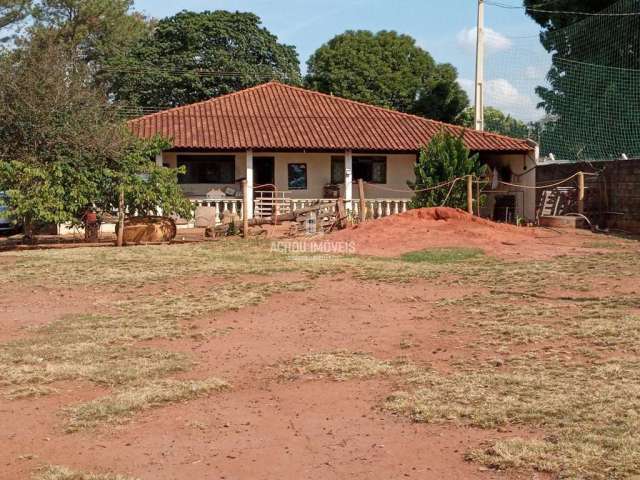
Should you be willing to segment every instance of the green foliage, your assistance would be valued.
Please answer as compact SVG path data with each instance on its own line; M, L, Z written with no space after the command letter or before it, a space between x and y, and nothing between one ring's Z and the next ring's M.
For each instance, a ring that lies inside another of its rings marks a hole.
M93 84L86 63L73 52L55 43L46 43L39 39L0 57L0 176L0 190L7 193L7 207L10 215L23 221L27 235L31 236L33 224L37 222L63 223L75 221L90 203L109 210L117 204L114 199L123 187L130 211L151 211L158 205L166 213L189 214L190 206L177 183L177 171L156 166L153 158L168 143L158 138L145 141L134 138L118 116L115 108Z
M417 46L412 37L391 31L382 31L375 33L368 31L348 31L335 37L318 49L308 61L308 74L305 80L309 88L350 99L425 116L448 122L452 122L468 104L468 98L456 81L457 73L454 67L448 64L437 64L428 52Z
M8 193L8 208L12 215L23 220L28 233L34 221L57 222L69 221L91 200L97 184L99 175L95 173L96 166L118 157L125 141L124 129L102 95L90 86L90 78L84 63L63 47L37 41L24 48L17 49L0 57L0 173L0 190Z
M483 168L480 163L478 154L470 156L469 151L465 146L461 136L457 137L444 130L434 136L427 147L421 149L418 160L414 167L414 171L416 179L415 183L408 182L410 188L417 190L411 203L412 208L441 206L449 194L446 205L459 208L466 208L466 184L464 180L460 180L454 185L449 195L450 186L426 191L418 191L467 175L473 175L480 176Z
M71 162L65 162L46 164L37 164L16 160L0 162L0 189L4 190L7 195L7 202L10 215L23 220L28 231L36 222L57 223L72 220L77 213L92 200L97 185L96 180L91 174L84 169L79 169Z
M457 70L450 64L440 64L435 67L434 74L429 77L420 91L417 99L409 112L414 114L449 123L453 123L458 115L468 106L469 102L467 94L461 89L457 79Z
M77 53L91 66L98 80L109 81L107 73L102 68L106 60L126 51L141 38L149 34L151 24L143 15L133 10L133 0L5 0L3 4L0 0L0 28L11 27L3 40L17 39L17 44L21 45L42 37L50 37L55 43L76 49ZM27 25L22 31L17 27Z
M228 228L226 234L228 236L234 236L239 234L238 228L237 227L235 221L231 221L228 226Z
M637 113L640 108L639 72L640 66L640 18L637 14L640 3L636 0L555 0L552 8L541 8L539 0L524 0L524 5L531 8L527 13L543 28L540 37L543 47L552 54L552 65L546 77L548 86L539 86L535 91L541 99L539 105L553 120L546 123L540 134L542 154L554 153L557 158L570 160L619 158L622 153L640 155L640 142L637 132L638 117ZM602 13L605 15L587 15L583 13ZM565 12L582 12L574 14Z
M0 0L0 31L4 30L4 29L13 27L14 28L27 17L29 2L28 0ZM0 42L9 41L14 35L9 34L4 37L0 37Z
M102 61L129 48L134 43L149 32L149 24L143 15L132 10L134 0L39 0L32 3L32 14L34 22L31 32L35 33L40 29L54 30L60 41L68 45L78 46L83 57L89 61Z
M508 136L514 138L520 138L525 139L529 138L529 127L523 122L512 117L493 107L485 107L484 114L485 129L486 131ZM456 123L468 128L473 128L475 121L475 107L469 107L462 112L458 118Z
M171 107L195 102L230 93L273 79L294 83L300 83L299 64L295 47L278 43L277 38L261 25L260 18L251 13L219 11L207 11L199 13L185 11L159 21L150 36L143 39L130 51L111 60L110 69L119 74L115 77L113 90L118 99L143 107ZM216 74L215 72L233 72L233 76Z
M184 168L172 169L156 165L154 158L163 150L170 147L170 143L159 137L146 140L141 140L131 136L129 146L122 156L102 170L100 192L99 206L106 211L112 211L118 208L120 190L124 189L125 199L125 205L128 212L142 214L157 214L159 209L166 215L177 214L184 218L190 218L192 211L192 204L185 196L177 180L178 174L184 173Z

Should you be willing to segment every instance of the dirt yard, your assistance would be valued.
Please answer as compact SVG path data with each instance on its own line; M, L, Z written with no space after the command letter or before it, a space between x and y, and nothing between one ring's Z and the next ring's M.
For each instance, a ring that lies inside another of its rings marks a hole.
M332 245L354 242L347 255L313 252L307 246L236 240L184 245L10 252L0 254L0 478L45 480L294 479L459 479L630 478L640 473L640 245L634 241L592 234L520 229L458 219L420 218L414 213L376 222L324 238Z

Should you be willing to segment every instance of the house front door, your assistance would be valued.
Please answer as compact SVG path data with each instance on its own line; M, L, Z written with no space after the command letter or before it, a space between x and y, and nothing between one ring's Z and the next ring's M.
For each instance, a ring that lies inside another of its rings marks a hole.
M274 189L272 185L275 183L274 166L275 166L273 157L254 157L253 161L254 163L254 185L257 187L256 190L264 190L268 191Z

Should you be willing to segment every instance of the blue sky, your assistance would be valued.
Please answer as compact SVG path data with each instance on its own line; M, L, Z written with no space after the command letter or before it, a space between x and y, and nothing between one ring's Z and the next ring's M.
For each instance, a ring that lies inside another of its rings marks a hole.
M349 29L393 30L413 36L419 45L431 53L437 61L451 63L458 68L461 84L469 90L474 76L473 29L476 23L476 0L225 0L183 0L179 2L166 0L136 0L136 8L151 16L159 18L171 15L183 9L197 11L223 9L255 12L262 19L264 26L277 36L281 42L296 46L303 70L309 56L320 46L332 37ZM536 39L540 28L519 9L504 9L487 5L486 10L486 26L490 29L487 40L489 51L486 67L487 75L486 105L491 104L525 120L541 117L535 110L536 98L532 88L543 80L549 60ZM503 0L514 5L522 5L520 0Z

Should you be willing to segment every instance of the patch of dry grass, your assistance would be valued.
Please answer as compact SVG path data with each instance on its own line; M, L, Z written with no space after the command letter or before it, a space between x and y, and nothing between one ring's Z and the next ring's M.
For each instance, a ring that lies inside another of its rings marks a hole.
M233 283L217 286L213 289L175 294L148 295L134 300L116 302L109 305L113 314L91 315L70 315L52 323L32 330L32 336L0 346L0 386L19 385L21 390L7 395L14 398L24 397L29 388L35 397L53 391L42 387L55 381L82 379L110 386L115 386L137 381L141 378L158 378L174 372L185 370L191 363L181 354L134 346L134 341L180 337L187 333L192 336L200 332L183 328L180 322L209 313L238 309L244 306L258 304L273 294L286 291L298 291L308 288L308 283L269 282L265 283ZM202 332L204 336L215 333Z
M34 398L44 396L57 392L57 390L46 386L40 385L28 385L24 386L20 386L11 388L6 392L5 396L9 399L13 400L30 398Z
M449 375L442 375L428 370L414 372L404 379L405 387L388 398L384 407L395 413L406 415L418 422L455 422L485 428L513 425L533 427L545 433L542 439L509 439L495 442L488 448L471 452L470 457L494 467L504 468L525 466L574 478L625 478L640 471L640 361L613 360L583 364L558 358L542 361L530 357L510 359L505 368L485 365Z
M491 429L507 426L519 426L540 431L541 435L530 438L510 438L493 442L485 448L478 448L466 454L469 459L500 469L524 467L572 478L614 479L627 477L640 472L640 360L617 360L582 362L568 358L554 356L540 361L533 355L509 358L505 361L466 365L450 374L443 374L429 368L401 361L382 360L362 353L332 352L314 354L294 359L285 371L288 378L305 375L342 381L355 378L389 377L397 383L399 389L390 395L382 407L392 413L409 417L415 422L436 423L453 423Z
M392 282L405 282L413 278L434 278L447 269L447 264L422 263L414 264L397 259L342 255L307 254L296 256L271 251L269 242L264 241L238 242L234 240L190 245L171 245L122 248L84 248L19 252L10 253L17 258L15 263L6 266L0 279L0 285L10 283L37 286L49 286L54 277L58 286L82 285L95 287L110 286L125 286L129 288L138 288L171 280L196 276L206 276L231 279L237 276L250 274L267 275L288 272L296 272L315 277L326 274L353 273L357 279Z
M640 308L640 298L636 296L620 295L579 297L563 296L554 298L523 295L506 291L491 291L484 294L476 294L453 300L445 300L435 304L439 308L456 312L465 319L461 325L478 331L482 339L479 343L491 349L510 344L533 345L548 341L561 341L571 338L585 347L602 351L614 349L627 352L637 352L640 347L640 316L632 313Z
M162 332L162 325L174 325L170 336L179 336L179 321L192 319L207 314L239 309L248 306L260 304L272 295L287 292L297 292L307 290L310 286L309 282L304 281L292 282L270 281L272 282L231 282L193 290L189 290L183 293L168 292L140 298L115 302L110 304L119 313L119 317L124 317L127 321L137 322L149 330L147 335L158 336L158 332Z
M130 419L135 413L173 403L181 402L208 395L214 392L219 392L229 389L229 384L217 378L211 378L206 380L198 381L158 380L141 384L132 385L124 389L119 390L111 395L65 409L68 420L66 431L71 432L94 427L99 424L108 423L123 423Z
M395 367L390 363L382 361L364 353L356 352L339 351L327 353L315 353L295 358L287 365L283 372L284 376L288 378L294 378L301 375L309 375L319 377L325 377L340 381L355 378L367 378L379 375L387 375L395 372Z
M33 476L33 480L138 480L136 478L115 474L107 473L103 474L97 473L86 473L74 471L66 467L50 465L40 470Z
M185 369L190 364L185 356L181 354L127 345L103 343L99 341L86 341L75 336L72 330L66 335L61 334L49 336L42 334L0 346L0 384L5 386L14 385L36 387L63 380L86 380L110 386L123 384L142 378L154 378Z
M269 243L263 241L239 242L230 240L212 243L115 248L84 248L19 252L10 253L18 260L7 268L0 279L0 283L18 283L34 285L48 285L54 277L60 285L106 286L121 285L134 288L178 278L196 276L227 277L244 274L270 274L295 271L335 271L334 265L317 262L291 262L286 255L270 251Z

